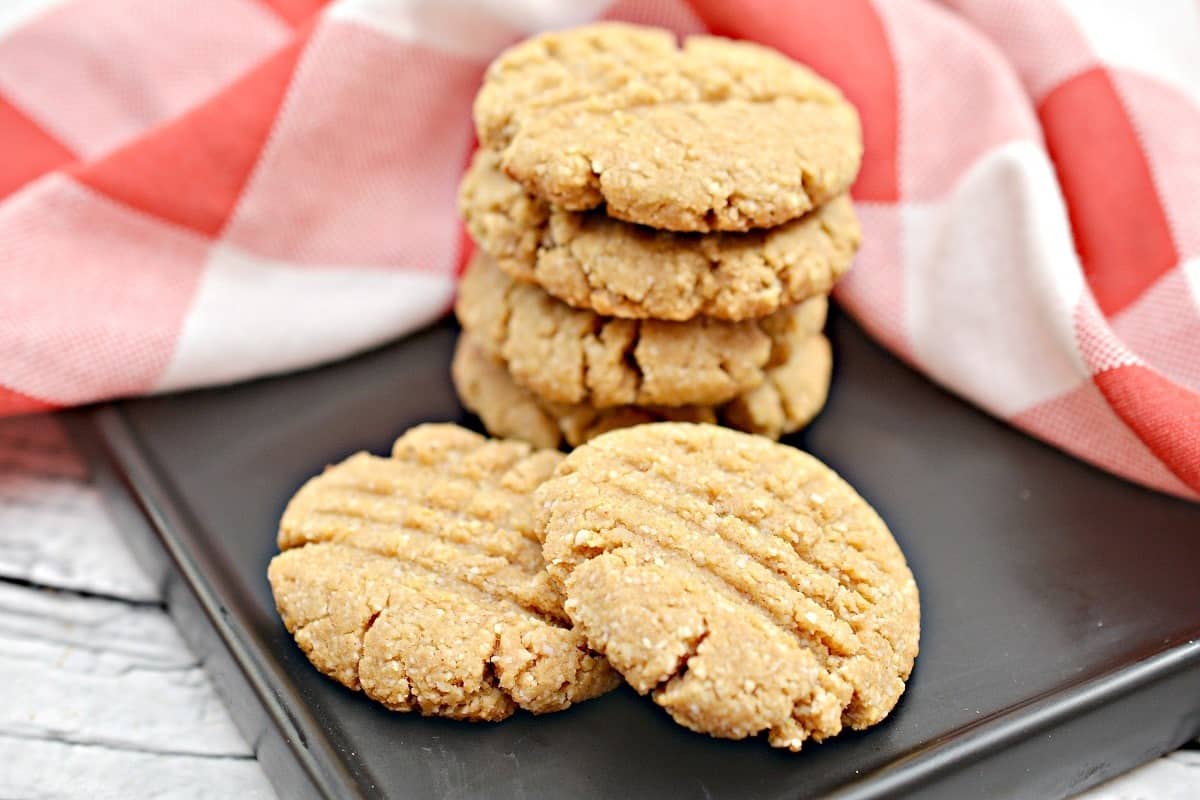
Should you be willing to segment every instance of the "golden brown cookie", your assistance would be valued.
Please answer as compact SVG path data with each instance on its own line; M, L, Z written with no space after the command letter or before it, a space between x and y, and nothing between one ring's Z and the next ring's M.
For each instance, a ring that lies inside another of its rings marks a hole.
M451 377L461 404L479 417L487 431L493 436L525 441L538 448L557 448L562 440L562 434L557 422L535 395L517 384L511 379L503 362L491 356L471 340L471 335L463 331L457 340L451 366Z
M797 750L806 739L823 740L848 726L861 729L884 719L901 696L918 650L920 612L916 584L887 526L864 500L829 468L806 453L768 440L709 425L658 423L610 432L573 451L535 494L548 571L564 586L566 611L588 640L640 693L649 694L683 726L720 737L741 738L766 732L771 745Z
M680 47L669 31L617 23L605 23L535 36L505 52L490 65L473 110L481 144L500 153L503 170L540 198L568 210L586 210L604 204L608 216L665 230L702 232L770 227L792 220L846 192L856 176L863 154L857 112L831 83L767 47L709 36L691 36Z
M716 410L710 406L653 407L621 406L599 409L584 405L571 405L548 403L514 382L503 363L490 355L473 341L471 335L464 331L457 342L451 369L454 384L463 405L478 416L491 434L525 441L542 448L558 447L563 441L573 446L609 430L650 422L666 420L705 422L716 422Z
M452 364L452 377L462 405L478 415L490 434L527 441L537 447L552 448L564 442L573 447L610 430L657 421L674 421L719 423L776 439L805 427L823 407L829 386L832 362L829 344L823 335L812 335L791 348L785 361L768 369L764 383L722 406L641 407L628 405L599 409L583 404L570 405L547 403L514 382L503 363L486 353L464 331L457 344Z
M815 335L792 347L785 361L768 369L763 384L740 395L722 407L720 411L721 422L730 427L776 439L805 427L823 408L827 399L832 375L832 351L828 339L822 335Z
M460 187L460 210L475 241L511 277L536 284L568 304L609 316L684 321L700 315L735 321L761 317L818 294L828 294L835 282L848 268L859 243L860 229L848 196L842 195L800 218L766 231L743 233L684 234L660 231L615 220L598 211L581 213L557 209L527 193L521 185L500 172L497 153L479 149Z
M785 308L766 318L736 323L701 317L685 322L617 319L570 307L537 287L510 279L483 252L477 252L463 277L456 306L457 318L479 345L506 363L515 381L550 403L588 404L598 408L635 404L671 406L722 403L764 382L764 370L778 348L787 346L787 339L771 333L795 327L803 306ZM823 306L825 297L812 298Z
M396 442L391 459L360 452L309 481L290 502L280 523L279 546L283 552L271 561L268 575L280 615L301 648L320 671L392 709L471 720L500 720L523 708L535 713L556 711L609 690L618 680L603 659L591 651L563 613L561 593L547 579L532 516L531 493L561 459L559 452L534 450L525 443L494 441L453 425L423 425L409 431Z

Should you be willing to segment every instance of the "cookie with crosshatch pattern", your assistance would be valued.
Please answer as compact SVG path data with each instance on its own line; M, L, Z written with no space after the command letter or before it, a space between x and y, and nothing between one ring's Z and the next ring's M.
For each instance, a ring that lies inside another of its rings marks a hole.
M534 195L565 210L580 211L603 205L607 216L660 229L699 232L773 227L798 217L848 191L859 169L863 151L859 116L836 87L807 68L762 45L710 36L690 36L679 43L670 31L618 23L603 23L537 35L507 50L490 65L473 109L480 145L498 152L502 169Z
M531 493L563 458L558 452L535 450L525 443L490 440L452 424L416 426L396 441L390 458L358 453L307 482L286 507L279 529L280 554L269 565L268 576L283 623L316 668L350 688L360 690L390 709L469 720L501 720L520 708L536 713L556 711L609 690L620 681L602 657L591 651L563 612L561 594L545 573L540 541L533 530Z
M918 650L920 612L916 585L902 553L882 519L847 483L814 457L786 445L712 425L658 422L606 433L571 452L534 494L547 568L566 593L565 610L585 638L639 693L648 694L681 725L716 736L737 739L764 733L773 746L798 750L807 739L821 741L848 727L865 728L885 718L902 693Z

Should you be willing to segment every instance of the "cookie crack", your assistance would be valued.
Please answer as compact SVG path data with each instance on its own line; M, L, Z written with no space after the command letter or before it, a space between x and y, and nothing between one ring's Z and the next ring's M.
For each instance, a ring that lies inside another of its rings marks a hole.
M579 349L580 362L579 366L580 374L580 384L583 388L585 397L580 402L586 402L588 396L592 395L591 384L591 361L589 343L598 348L602 346L601 339L605 325L604 320L598 315L594 315L589 319L590 331L587 335L589 340L582 343Z
M641 399L645 378L645 374L636 354L644 332L644 324L639 320L633 327L632 335L622 350L621 359L629 368L634 378L635 383L634 392L636 397Z
M485 685L498 691L506 696L516 704L519 705L511 692L502 687L496 669L496 660L500 654L501 634L495 630L490 654L483 661L481 679Z
M813 277L812 270L801 270L802 263L791 259L777 259L771 251L764 249L761 256L762 261L775 275L781 290L785 290L791 295L805 295L810 296L830 290L838 278L844 273L853 254L853 247L839 247L840 238L822 212L824 207L808 212L815 218L819 243L812 245L811 250L818 254L822 263L828 267L819 280Z
M491 652L485 665L485 677L495 689L511 701L515 706L536 714L560 710L591 696L595 686L603 684L606 672L608 676L608 684L602 691L612 687L617 681L605 662L578 635L569 646L579 657L574 662L563 656L562 641L557 642L548 650L534 642L526 642L518 630L518 642L509 642L509 650L519 648L520 654L502 652L502 623L497 623ZM556 659L565 659L556 663L562 669L556 683L549 683L545 665L550 662L550 675L554 672Z
M718 369L729 383L736 386L740 383L735 376L736 366L731 354L725 351L717 365ZM759 371L761 375L763 371L760 367Z
M816 179L811 169L806 167L801 167L800 172L800 189L810 209L817 207L817 199L821 196L821 192L816 189Z
M373 611L365 621L358 636L359 644L354 672L358 688L366 692L363 679L362 667L366 652L366 638L386 608L390 606L391 596L390 591L387 600L382 608ZM412 707L416 700L411 683L405 675L405 684L408 695L402 704L397 705Z
M497 300L500 310L499 321L497 326L500 333L500 341L496 343L498 351L502 352L510 337L510 327L512 320L513 296L518 289L518 284L514 282L507 282L503 288L501 295Z
M673 681L685 679L690 667L690 661L698 655L700 646L709 637L711 630L707 619L701 617L701 630L695 635L684 639L685 649L676 660L676 664L667 672L666 676L655 685L650 691L650 695L658 695Z

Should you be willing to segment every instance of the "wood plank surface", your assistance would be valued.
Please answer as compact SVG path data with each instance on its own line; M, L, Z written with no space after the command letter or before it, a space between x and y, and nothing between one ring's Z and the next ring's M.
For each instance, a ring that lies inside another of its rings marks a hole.
M139 798L275 798L274 794L253 754L230 720L203 671L163 609L157 589L136 564L104 510L101 496L89 481L86 468L57 419L43 416L0 421L0 798L86 798L92 800Z

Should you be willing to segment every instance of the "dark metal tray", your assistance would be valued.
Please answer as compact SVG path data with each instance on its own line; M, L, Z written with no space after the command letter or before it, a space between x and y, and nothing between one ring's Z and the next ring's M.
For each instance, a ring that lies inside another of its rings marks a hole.
M1053 797L1069 795L1200 734L1200 507L1143 490L1071 459L999 423L929 383L874 345L846 318L830 324L838 361L832 397L820 419L793 442L829 462L877 506L901 542L922 589L922 651L907 692L891 717L870 732L845 735L794 755L772 750L763 741L727 742L689 733L627 688L547 718L521 715L498 725L473 725L392 714L319 675L306 661L275 615L265 575L280 512L289 496L311 474L361 447L383 453L396 435L420 421L464 419L446 375L455 330L448 322L376 352L325 369L238 386L128 402L97 410L77 426L85 442L111 462L114 506L143 558L160 566L171 610L201 655L281 796L801 798L829 794L845 797Z

